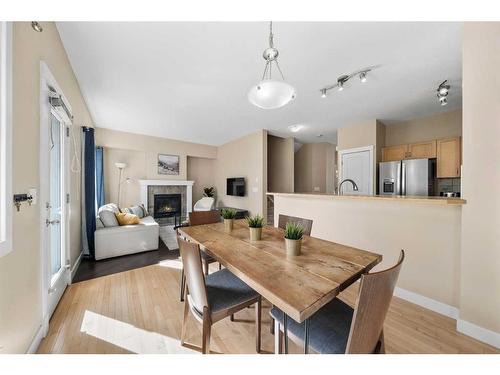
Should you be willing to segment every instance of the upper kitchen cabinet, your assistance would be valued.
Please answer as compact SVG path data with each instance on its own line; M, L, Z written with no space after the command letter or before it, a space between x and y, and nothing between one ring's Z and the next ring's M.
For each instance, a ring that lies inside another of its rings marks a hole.
M460 177L461 153L461 137L452 137L454 138L439 139L436 144L437 152L436 150L437 158L437 178L453 178Z
M434 140L432 141L422 142L409 144L406 159L434 158L436 158L436 141Z
M408 145L404 144L406 145L400 145L384 147L382 149L382 161L394 161L406 159L405 158L408 152Z

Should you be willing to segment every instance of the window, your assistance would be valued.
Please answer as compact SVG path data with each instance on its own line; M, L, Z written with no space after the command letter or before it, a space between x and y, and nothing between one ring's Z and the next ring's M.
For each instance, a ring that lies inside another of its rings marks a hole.
M11 95L12 91L11 82L11 76L12 24L9 22L0 22L0 257L12 251L12 194L11 189L12 181L11 170L12 172L11 161Z

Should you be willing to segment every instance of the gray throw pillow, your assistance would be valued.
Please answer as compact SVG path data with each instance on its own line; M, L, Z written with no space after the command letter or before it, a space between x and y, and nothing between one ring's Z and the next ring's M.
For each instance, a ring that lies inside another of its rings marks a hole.
M112 227L119 226L119 224L117 220L114 212L110 210L101 210L99 214L99 217L105 227Z

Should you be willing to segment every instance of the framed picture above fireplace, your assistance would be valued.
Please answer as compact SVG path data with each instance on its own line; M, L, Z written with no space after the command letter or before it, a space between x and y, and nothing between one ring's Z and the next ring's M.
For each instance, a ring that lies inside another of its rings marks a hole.
M158 174L167 175L179 175L179 155L158 154Z

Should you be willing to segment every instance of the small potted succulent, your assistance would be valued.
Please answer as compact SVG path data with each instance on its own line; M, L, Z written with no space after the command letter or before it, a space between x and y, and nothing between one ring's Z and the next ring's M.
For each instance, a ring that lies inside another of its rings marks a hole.
M236 211L232 209L222 209L221 214L224 220L224 224L226 232L231 232L233 228L234 220L236 216Z
M301 248L302 240L304 229L301 225L293 222L287 222L285 229L284 234L286 246L286 251L287 255L293 256L297 256L301 254Z
M257 241L261 240L262 234L262 229L264 221L263 217L259 215L254 215L256 216L248 217L246 219L249 227L250 235L250 240L253 241Z

